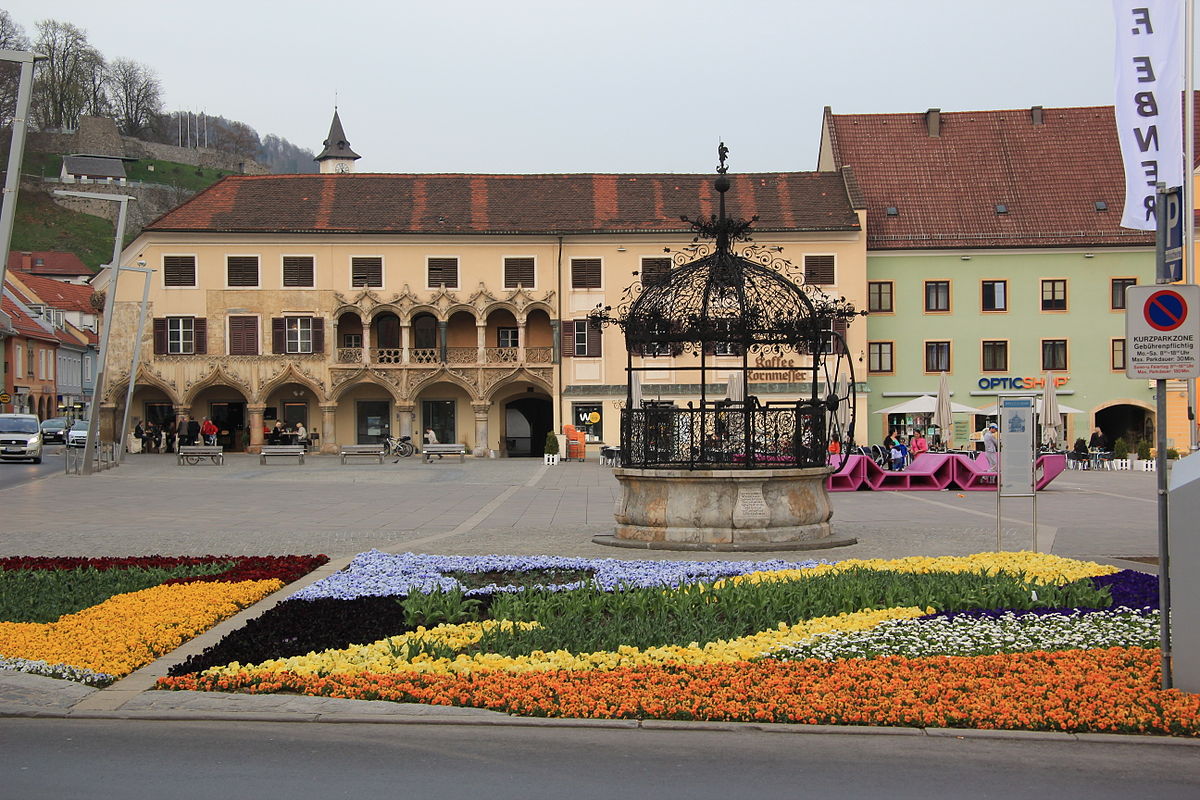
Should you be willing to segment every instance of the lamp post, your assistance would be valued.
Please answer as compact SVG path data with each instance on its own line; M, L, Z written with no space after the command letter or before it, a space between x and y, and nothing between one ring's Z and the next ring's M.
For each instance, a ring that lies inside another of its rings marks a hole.
M103 396L107 351L111 331L116 292L120 271L119 263L127 217L128 202L137 198L131 196L56 190L54 195L114 201L120 204L112 258L108 266L111 271L105 302L97 370L94 383L92 411L89 417L88 430L81 474L88 475L94 473L95 449L98 441L99 425L99 406Z
M27 121L31 99L34 66L37 61L46 60L46 56L26 51L0 50L0 60L20 63L20 73L16 108L13 123L7 171L3 191L3 202L0 211L0 241L4 245L0 256L0 292L6 279L7 264L14 221L26 135Z
M124 444L124 438L128 429L129 418L137 370L140 362L141 345L147 309L151 278L154 269L145 268L145 260L139 260L136 267L121 267L121 271L132 271L144 273L144 289L140 308L137 332L132 348L132 358L126 394L122 425L119 431L118 463L124 462L126 448Z

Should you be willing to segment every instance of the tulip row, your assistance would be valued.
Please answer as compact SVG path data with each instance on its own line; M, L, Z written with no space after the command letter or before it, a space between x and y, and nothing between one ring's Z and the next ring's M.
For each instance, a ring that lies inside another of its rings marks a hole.
M546 673L481 672L464 675L437 675L416 673L304 675L291 672L190 675L161 680L162 688L259 693L286 692L345 698L477 707L515 714L550 717L709 720L755 722L1004 729L1185 735L1200 736L1200 695L1158 689L1158 652L1151 649L1114 647L1110 649L908 659L896 656L864 660L782 662L769 660L696 666L669 664L586 671L562 670Z

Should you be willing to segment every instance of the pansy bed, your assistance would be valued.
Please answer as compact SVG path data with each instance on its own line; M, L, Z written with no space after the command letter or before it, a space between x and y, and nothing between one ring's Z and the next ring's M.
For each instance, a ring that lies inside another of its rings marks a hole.
M346 569L307 587L160 679L159 688L258 693L287 692L322 696L477 707L527 716L752 721L813 724L955 727L1199 735L1200 696L1160 689L1156 577L1088 562L1032 553L987 553L964 557L826 562L665 562L526 557L448 557L370 552L358 555Z
M66 679L103 687L173 650L192 637L295 580L329 560L324 555L252 557L239 556L91 558L20 557L0 558L0 668Z

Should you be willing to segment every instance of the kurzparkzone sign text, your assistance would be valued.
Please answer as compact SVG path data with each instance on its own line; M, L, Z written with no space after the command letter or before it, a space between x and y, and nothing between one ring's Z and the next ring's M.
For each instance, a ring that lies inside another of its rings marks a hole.
M1170 380L1200 377L1200 285L1160 285L1131 286L1126 291L1126 376L1133 379Z

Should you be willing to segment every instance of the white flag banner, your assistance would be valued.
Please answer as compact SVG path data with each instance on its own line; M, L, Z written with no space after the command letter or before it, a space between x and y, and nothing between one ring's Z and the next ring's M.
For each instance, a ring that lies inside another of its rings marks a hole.
M1164 182L1168 188L1183 185L1182 97L1184 69L1183 0L1113 0L1116 35L1116 121L1126 180L1126 196L1121 226L1132 229L1156 230L1154 207L1156 183Z

